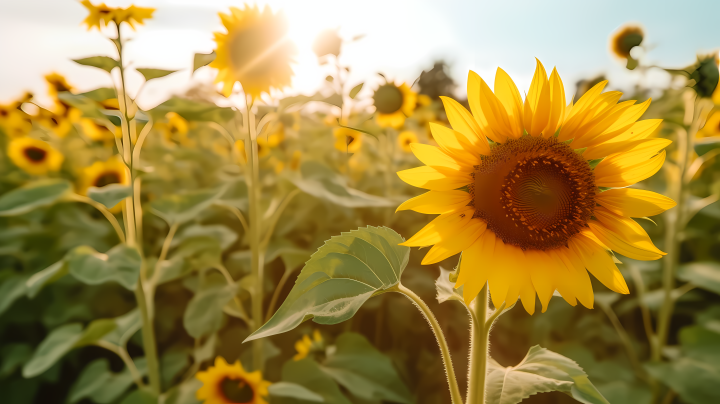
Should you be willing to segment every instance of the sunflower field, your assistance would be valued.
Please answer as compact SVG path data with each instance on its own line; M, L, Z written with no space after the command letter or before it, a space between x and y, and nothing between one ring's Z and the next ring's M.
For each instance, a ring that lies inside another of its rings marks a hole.
M218 12L223 29L213 33L214 51L188 55L188 65L174 70L139 67L127 59L127 46L157 11L146 6L113 7L84 0L86 35L100 35L114 50L107 55L78 55L76 68L106 74L107 85L87 91L51 69L45 77L50 104L29 93L0 102L0 403L134 404L381 404L487 404L543 403L630 404L720 404L720 114L718 53L702 53L686 68L658 66L648 61L644 27L626 23L607 39L612 54L629 72L663 71L671 80L661 89L639 85L623 94L602 76L571 83L557 70L536 59L530 87L522 88L500 67L491 84L471 69L463 90L441 60L410 82L380 74L381 81L354 81L342 56L345 45L363 38L343 38L337 29L321 31L312 50L329 73L317 92L307 96L291 90L298 54L283 11L247 3ZM151 108L140 108L144 85L180 71L213 76L215 81L168 97ZM131 89L127 76L143 76L143 86Z

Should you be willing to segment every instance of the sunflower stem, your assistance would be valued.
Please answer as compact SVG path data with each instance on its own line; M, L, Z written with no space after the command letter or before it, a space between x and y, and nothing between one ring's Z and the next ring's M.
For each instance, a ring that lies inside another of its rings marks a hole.
M468 388L466 404L484 404L485 400L485 382L487 371L488 350L490 329L494 320L504 307L502 307L495 312L489 322L487 318L488 306L488 288L486 284L475 299L471 302L468 308L471 316L471 328L468 383Z
M425 302L416 294L399 283L394 291L401 293L411 300L421 312L430 325L441 351L442 358L446 371L452 404L463 404L462 397L460 392L452 363L450 352L447 342L440 326L437 320Z

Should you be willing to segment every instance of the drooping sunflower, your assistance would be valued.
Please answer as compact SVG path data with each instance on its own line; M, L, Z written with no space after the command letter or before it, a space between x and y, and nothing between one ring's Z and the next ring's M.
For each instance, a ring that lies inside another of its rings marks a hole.
M124 22L131 26L135 30L135 24L143 25L145 19L151 18L155 8L139 7L132 5L127 8L110 7L103 3L96 5L92 4L89 0L82 0L81 4L88 10L89 14L83 22L89 31L96 27L99 30L113 22L118 25Z
M626 24L617 29L612 35L610 41L610 48L613 55L620 59L627 59L631 57L630 52L635 47L641 45L645 35L643 29L639 25L633 24Z
M296 361L300 360L308 356L308 354L312 352L324 350L324 341L320 332L317 329L313 331L313 335L312 340L308 334L303 335L302 339L296 341L295 346L297 353L293 358Z
M412 151L411 144L419 142L417 136L414 132L410 131L404 131L399 134L397 139L398 145L404 152L409 153Z
M335 143L335 148L341 152L355 153L360 150L362 143L362 133L352 129L344 127L338 127L333 130L333 134L336 140Z
M512 79L501 69L496 70L495 93L475 72L469 72L468 96L471 113L451 98L442 98L452 129L433 123L432 130L439 147L417 144L411 146L415 155L427 165L397 173L405 182L430 191L401 204L398 210L410 209L423 213L440 215L403 244L409 246L432 246L422 264L433 264L462 252L456 287L463 286L464 301L470 303L487 282L494 306L514 303L519 297L528 313L534 313L536 293L545 311L555 289L571 305L593 306L593 292L587 270L610 289L619 293L628 293L628 288L613 259L612 250L633 259L654 261L666 254L656 248L643 228L631 218L653 216L675 206L671 199L656 193L626 187L650 177L661 168L669 140L648 137L660 125L661 120L637 121L649 106L650 100L637 104L633 101L618 102L622 94L616 91L601 93L607 82L600 82L577 101L566 106L563 84L556 70L549 77L539 61L524 103Z
M263 379L261 371L246 372L238 360L230 366L223 357L217 357L214 366L209 367L206 371L201 371L196 374L197 379L204 383L197 391L195 396L205 404L268 404L264 398L268 395L268 387L272 384Z
M377 113L377 122L382 127L390 127L398 129L402 127L406 118L412 114L417 104L417 95L405 82L399 85L389 82L380 86L375 92L373 96L374 105Z
M51 172L60 170L64 157L62 154L48 143L40 140L28 137L14 138L8 143L7 154L11 161L17 166L26 172L33 175L44 175Z
M100 188L112 184L119 184L128 185L130 181L126 166L118 156L114 156L106 161L97 161L90 166L83 169L79 189L80 195L86 195L90 187L96 187ZM120 202L109 210L114 213L120 212L122 208L122 202Z
M290 85L293 72L291 67L297 50L287 36L287 24L283 12L274 13L267 5L261 12L257 5L251 6L246 5L243 9L231 7L229 14L219 13L220 18L228 33L215 32L214 37L217 46L215 59L209 66L218 70L215 82L223 84L222 94L229 97L236 82L240 82L245 93L257 99L264 92L269 92L271 88L280 89Z

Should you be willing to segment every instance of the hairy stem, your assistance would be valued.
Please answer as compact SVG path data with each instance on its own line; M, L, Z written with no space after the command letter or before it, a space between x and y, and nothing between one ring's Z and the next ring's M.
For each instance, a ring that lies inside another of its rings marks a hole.
M489 342L489 334L491 323L486 327L488 307L488 288L486 284L478 295L471 303L468 307L471 317L470 357L468 377L468 390L466 400L466 404L484 404L485 400L485 382L487 371L487 365ZM500 310L493 314L499 314Z

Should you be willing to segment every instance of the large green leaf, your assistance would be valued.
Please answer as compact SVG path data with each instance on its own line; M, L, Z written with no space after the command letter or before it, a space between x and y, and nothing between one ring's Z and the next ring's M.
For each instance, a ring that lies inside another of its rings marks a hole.
M174 237L171 246L174 247L178 244L187 239L197 237L209 237L217 239L222 250L225 250L231 246L237 240L238 236L236 232L230 228L221 224L209 225L192 224L185 227Z
M118 98L115 89L108 87L102 87L91 91L79 94L77 95L85 97L97 102L101 102L110 99Z
M153 213L159 216L170 224L183 223L196 217L200 212L213 204L225 191L224 188L220 190L198 190L189 192L167 195L151 202L150 207Z
M113 373L110 369L108 360L104 358L100 358L95 360L86 366L80 374L71 388L68 397L68 402L72 404L88 397L93 402L102 404L114 402L133 384L133 380L129 371L127 368L118 373ZM144 359L134 361L141 375L146 374L146 367Z
M234 285L225 285L212 287L198 292L189 302L183 317L183 324L189 335L195 338L200 338L205 335L212 333L219 330L222 324L223 314L223 307L233 298L238 288Z
M454 272L440 267L440 275L435 282L436 290L436 298L440 304L450 300L460 301L464 303L463 294L463 287L455 289L455 282L450 281L450 276L454 274Z
M319 198L341 206L350 208L367 207L385 207L396 206L398 202L385 198L369 194L347 186L345 179L320 162L310 160L302 163L300 173L294 172L287 173L287 178L300 189L304 192Z
M290 360L285 363L282 369L282 381L296 384L304 387L317 395L321 396L325 403L340 404L352 404L342 393L335 381L322 371L317 363L307 358L299 361ZM293 404L318 402L296 396L291 398L286 396L273 396L273 404Z
M13 216L23 214L42 206L53 204L67 194L73 188L69 181L62 179L44 179L32 182L15 189L0 196L0 216Z
M153 80L151 79L161 78L173 73L177 72L177 70L169 70L150 68L136 68L136 70L142 74L146 81Z
M142 390L134 390L126 396L123 399L119 404L158 404L158 399L149 392Z
M20 367L32 357L33 349L30 345L23 343L6 343L0 350L0 379L4 378L14 373L16 369Z
M196 391L204 384L196 378L192 378L172 388L164 395L165 397L164 404L202 404L196 397Z
M298 384L289 382L281 382L283 381L271 384L268 389L269 395L276 397L285 397L294 398L305 401L318 402L325 402L325 399L320 395Z
M102 187L90 187L88 190L88 197L108 208L112 208L118 203L132 194L132 187L127 185L119 184L110 184Z
M64 276L68 273L68 267L65 258L36 273L28 279L26 283L27 291L27 296L30 298L34 298L44 286L57 280Z
M589 404L610 404L589 381L586 374L574 361L561 355L538 346L533 346L523 360L517 366L503 367L492 359L488 361L488 370L486 385L487 402L501 404L515 404L532 395L544 392L559 391L569 395L581 402Z
M175 112L187 120L192 121L226 122L234 117L235 113L231 108L223 107L219 107L214 104L208 102L191 100L177 97L173 97L148 112L157 119L163 119L168 112Z
M111 249L105 254L96 251L90 247L84 246L78 247L67 256L69 273L82 282L93 285L99 284L110 281L116 281L129 290L134 290L138 279L142 261L141 257L137 249L123 244L119 244Z
M87 66L95 67L110 72L115 68L120 66L118 61L110 57L106 56L96 56L92 57L78 59L74 59L73 61L79 64Z
M387 401L399 403L412 403L413 400L409 390L401 380L390 359L384 355L371 345L364 336L356 333L344 333L336 341L336 351L328 357L321 367L321 369L356 396L362 399L378 401Z
M376 294L382 293L399 283L400 277L408 261L410 248L398 245L405 240L391 229L383 227L366 227L336 236L329 240L312 255L299 275L293 288L285 301L269 321L248 337L246 341L282 333L293 329L306 320L311 319L320 324L336 324L351 318L368 298Z
M103 335L102 340L121 347L124 347L127 342L141 327L142 323L139 309L136 308L123 315L111 320L115 323L115 327L107 334Z
M716 403L720 402L720 391L717 387L720 383L720 367L687 357L683 357L671 363L646 363L645 367L650 375L654 378L661 381L675 391L681 398L685 402L691 404L701 404Z
M6 311L14 302L22 297L26 294L27 288L26 283L27 277L24 275L17 274L19 275L13 275L4 279L0 285L0 314Z
M720 330L712 330L699 325L692 325L681 329L678 336L683 351L687 357L709 363L720 363Z
M685 281L690 282L699 287L715 293L720 294L720 264L713 262L695 262L682 265L678 268L677 275L678 278Z
M104 91L101 93L95 93L91 92L83 94L74 94L67 92L60 93L58 97L63 101L75 108L81 111L84 117L102 120L109 120L108 116L102 113L101 106L98 102L105 99L95 99L106 95ZM113 89L113 96L108 98L115 98L114 91ZM104 89L99 89L94 91L106 90Z

